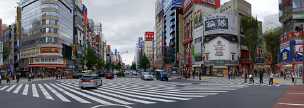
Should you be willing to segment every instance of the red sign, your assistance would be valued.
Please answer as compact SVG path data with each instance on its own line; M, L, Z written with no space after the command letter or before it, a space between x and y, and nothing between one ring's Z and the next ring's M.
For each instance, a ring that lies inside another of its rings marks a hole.
M154 39L154 32L145 32L145 40L148 41L153 41Z

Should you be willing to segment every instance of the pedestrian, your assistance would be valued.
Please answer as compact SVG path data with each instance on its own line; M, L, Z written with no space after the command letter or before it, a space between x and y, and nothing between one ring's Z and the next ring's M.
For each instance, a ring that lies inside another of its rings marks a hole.
M193 79L195 79L195 70L193 70L192 77L193 75Z
M248 75L246 71L244 75L245 83L247 83Z
M2 75L0 73L0 86L2 83Z
M10 84L10 79L9 75L7 75L6 80L7 84Z
M253 73L250 73L249 76L250 83L254 84L254 78Z
M286 81L287 74L286 76L286 72L283 72L284 81L285 79Z
M292 83L296 84L295 83L295 76L293 72L291 73Z
M263 70L260 70L259 72L260 80L260 84L263 84L263 74L264 74Z
M269 85L273 85L273 81L274 75L271 71L270 74Z
M32 82L31 81L32 74L30 72L28 75L28 82Z
M17 81L15 82L19 83L20 78L20 74L18 73L17 72L16 79Z

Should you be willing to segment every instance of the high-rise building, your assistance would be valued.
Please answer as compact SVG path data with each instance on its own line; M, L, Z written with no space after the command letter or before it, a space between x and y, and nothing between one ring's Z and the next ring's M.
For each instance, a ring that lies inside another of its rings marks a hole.
M73 31L73 9L74 0L21 0L20 3L21 11L21 15L22 31L20 57L22 66L24 71L37 72L42 72L39 70L51 70L71 68L72 48L74 34Z
M303 42L304 32L304 18L303 14L304 10L304 1L302 0L279 0L279 19L283 26L283 30L284 34L281 35L280 43L280 48L279 61L281 65L280 67L282 67L281 70L287 72L291 72L286 74L294 73L298 77L302 76L303 74L303 48L304 40Z
M238 37L240 50L240 54L239 59L240 57L239 64L239 70L243 72L247 72L252 66L254 61L250 61L250 52L245 44L244 38L245 40L244 31L243 33L244 29L242 26L241 19L243 17L252 17L252 7L250 3L244 0L231 0L223 4L219 10L220 13L224 13L225 14L234 16L237 20L236 22L237 28L236 30L239 32L236 36ZM230 66L228 70L228 68L226 67L226 74L227 72L229 70L230 70Z
M81 62L81 60L84 56L85 52L85 46L86 42L85 35L83 19L84 19L83 14L83 8L84 10L81 0L76 0L74 1L73 12L73 26L74 24L73 33L73 58L75 66L75 67L74 71L78 71L82 69L84 67L79 67Z
M179 31L182 31L183 30L183 26L181 26L183 23L183 6L184 0L167 0L165 3L163 8L164 12L164 39L163 43L165 47L164 48L163 52L164 58L164 68L168 70L172 70L172 69L176 70L179 65L179 61L178 57L180 52L180 42L179 42L183 34Z
M153 65L153 58L154 54L153 49L154 33L155 32L145 32L144 48L144 52L145 56L147 56L151 65L152 67Z
M183 45L184 49L182 58L183 74L186 77L190 77L191 73L192 73L193 55L193 47L193 37L194 39L193 33L199 23L194 23L193 16L195 16L195 14L202 12L202 17L206 15L211 12L220 7L220 0L207 0L209 1L203 0L185 0L184 4L183 5L184 23ZM197 39L200 40L199 38L202 36L198 36Z
M155 6L156 4L155 17L155 49L155 57L154 61L155 63L154 68L158 69L162 69L164 65L164 53L166 45L165 47L164 43L165 39L164 40L165 34L165 26L164 19L165 21L164 14L164 4L165 0L157 0Z
M136 45L137 43L136 48L136 64L139 64L142 57L143 57L144 53L144 49L145 45L144 47L145 43L143 37L139 37L137 42Z

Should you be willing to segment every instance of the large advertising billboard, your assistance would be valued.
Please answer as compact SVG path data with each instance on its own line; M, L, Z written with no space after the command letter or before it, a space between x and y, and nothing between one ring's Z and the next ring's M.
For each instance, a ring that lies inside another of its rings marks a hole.
M153 41L154 39L154 34L156 33L152 32L145 32L145 41Z
M218 34L229 34L238 35L239 32L238 19L235 14L217 14L213 15L204 17L204 33L205 35Z

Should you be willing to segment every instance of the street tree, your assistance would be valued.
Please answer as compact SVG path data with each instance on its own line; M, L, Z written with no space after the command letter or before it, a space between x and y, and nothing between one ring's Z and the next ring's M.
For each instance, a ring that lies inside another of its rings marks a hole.
M150 63L148 58L145 54L143 57L141 57L139 64L139 68L144 69L145 72L146 70L146 69L150 67Z
M264 40L266 45L267 55L270 58L272 70L273 72L275 69L275 63L276 65L278 61L277 60L278 56L277 54L279 53L280 47L280 36L283 32L282 28L280 27L267 31L268 32L264 33Z
M95 52L94 49L93 49L89 47L89 48L86 49L86 54L85 55L86 61L86 65L89 69L93 69L94 65L95 67L98 61L97 59L98 59L96 55L95 56Z
M132 71L133 70L136 70L136 63L134 61L131 66Z
M103 59L98 59L97 63L97 67L96 65L97 69L103 69L105 67L105 63Z
M247 47L250 54L250 59L253 63L255 60L256 56L256 52L257 46L259 43L258 39L259 40L260 40L259 37L259 24L258 20L252 17L244 16L241 18L241 22L244 35L244 45Z

